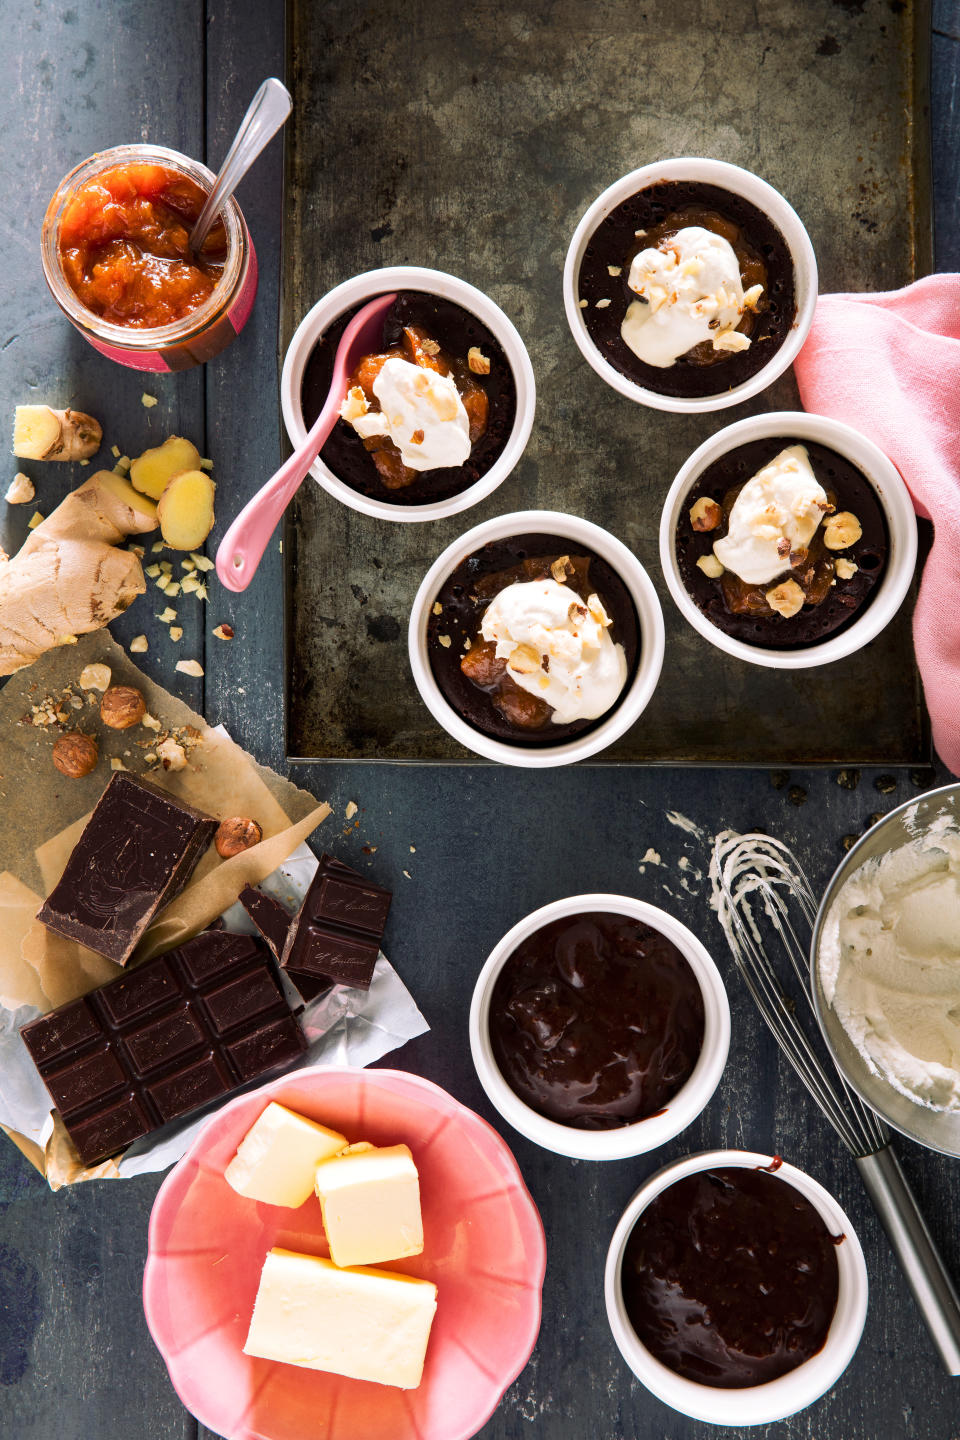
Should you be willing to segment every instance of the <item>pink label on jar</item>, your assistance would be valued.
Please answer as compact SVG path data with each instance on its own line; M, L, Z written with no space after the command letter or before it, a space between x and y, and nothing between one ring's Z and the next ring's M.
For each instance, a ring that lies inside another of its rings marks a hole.
M87 332L83 331L85 337L96 350L110 359L135 370L167 373L171 368L159 351L148 351L132 352L126 349L109 345L93 337Z

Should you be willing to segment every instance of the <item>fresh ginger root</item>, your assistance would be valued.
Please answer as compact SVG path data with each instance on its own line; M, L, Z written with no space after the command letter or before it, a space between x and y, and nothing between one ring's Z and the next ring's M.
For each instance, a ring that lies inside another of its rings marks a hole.
M158 501L157 509L161 533L166 544L175 549L191 551L200 548L215 523L213 506L215 485L208 473L199 469L190 469L171 477Z
M8 675L27 666L52 647L73 643L78 635L103 628L147 589L139 559L131 551L114 547L129 535L145 533L157 527L155 508L120 475L101 470L70 494L29 536L15 557L0 561L0 675Z
M129 473L130 481L136 489L154 500L159 500L169 481L176 475L184 471L200 469L200 453L192 442L180 436L170 436L160 446L147 449L131 463Z
M102 428L97 420L85 413L69 409L57 410L45 405L18 405L15 410L13 452L17 457L38 460L74 461L88 458L95 454L102 442Z

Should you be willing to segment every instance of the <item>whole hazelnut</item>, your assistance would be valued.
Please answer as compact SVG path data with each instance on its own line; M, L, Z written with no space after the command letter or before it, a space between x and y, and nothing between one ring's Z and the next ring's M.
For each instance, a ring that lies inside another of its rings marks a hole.
M70 778L81 778L91 773L98 763L98 745L96 739L79 732L70 732L59 736L53 748L52 757L55 767L64 775Z
M103 723L113 729L124 730L139 724L146 712L144 697L138 689L126 686L113 686L106 690L100 705L100 713Z
M254 821L246 817L237 816L227 818L221 822L215 835L215 846L218 853L222 858L229 858L257 845L262 839L262 828Z

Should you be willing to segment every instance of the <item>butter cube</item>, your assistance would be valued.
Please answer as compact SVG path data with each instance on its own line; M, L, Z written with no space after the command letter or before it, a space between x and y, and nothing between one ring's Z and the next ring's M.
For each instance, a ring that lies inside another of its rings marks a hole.
M296 1113L276 1102L270 1102L243 1139L234 1158L225 1170L225 1179L241 1195L264 1203L293 1208L301 1206L312 1193L317 1165L338 1153L348 1144L345 1136Z
M337 1266L362 1266L418 1254L424 1249L418 1173L409 1149L406 1145L378 1148L362 1144L351 1146L349 1151L316 1166L316 1190L320 1203L331 1256Z
M391 1272L363 1268L344 1271L325 1258L273 1248L266 1257L244 1352L249 1355L407 1389L420 1385L428 1340L436 1306L436 1286L431 1282Z

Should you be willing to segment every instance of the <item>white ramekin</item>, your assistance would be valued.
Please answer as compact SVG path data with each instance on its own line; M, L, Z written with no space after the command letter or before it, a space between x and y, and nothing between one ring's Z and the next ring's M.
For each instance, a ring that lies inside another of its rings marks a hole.
M525 768L544 768L573 763L599 753L633 726L653 695L664 659L664 624L659 600L646 571L630 550L607 531L580 518L556 512L531 510L512 513L478 524L447 547L430 568L418 589L411 611L408 636L410 666L420 695L432 715L453 738L482 758ZM636 672L617 707L588 732L552 746L524 747L483 734L467 723L445 698L433 674L426 645L430 610L443 583L463 560L485 544L524 533L556 535L563 545L580 543L596 553L613 568L629 590L638 615L640 630L640 654Z
M686 461L669 489L661 516L659 545L661 562L668 589L685 619L708 641L727 654L756 665L785 670L806 669L839 660L857 651L881 632L898 611L910 587L916 563L918 542L916 518L909 492L895 466L871 440L844 423L814 413L782 411L743 419L723 428L702 444ZM676 539L687 496L705 469L723 455L749 442L772 437L813 441L831 448L856 466L873 486L887 520L889 548L886 571L863 614L841 633L799 650L783 651L750 644L727 635L706 617L685 587L677 564Z
M309 472L328 493L355 510L396 523L439 520L471 507L490 495L510 474L523 454L532 429L536 398L534 374L524 342L508 317L491 299L469 283L440 271L418 266L390 266L366 272L337 285L311 308L299 325L286 352L281 375L281 409L290 444L297 448L308 434L301 408L301 386L308 359L318 340L345 311L392 290L422 291L452 301L482 321L500 343L511 367L516 391L516 413L512 431L498 460L471 486L446 500L413 505L395 504L366 497L335 476L318 456Z
M646 1388L671 1408L692 1418L720 1425L756 1425L780 1420L813 1403L839 1379L857 1349L866 1318L868 1293L867 1273L861 1246L848 1216L827 1190L804 1172L785 1162L776 1171L778 1178L790 1184L818 1210L831 1234L845 1236L837 1248L839 1291L835 1313L822 1349L793 1371L770 1383L732 1390L708 1386L683 1378L655 1359L638 1338L628 1318L622 1295L621 1270L626 1245L637 1218L656 1196L683 1177L716 1167L769 1167L774 1157L740 1150L716 1150L687 1157L660 1170L637 1191L617 1225L608 1252L605 1270L605 1298L608 1320L618 1348L632 1371Z
M574 1158L600 1161L624 1159L649 1152L676 1136L702 1112L714 1093L726 1063L730 1038L730 1014L726 992L719 972L709 953L688 928L664 910L629 896L597 893L579 895L552 902L529 914L508 931L489 956L478 977L472 999L469 1022L470 1045L475 1069L490 1102L518 1132L547 1150ZM662 1113L632 1124L604 1131L583 1130L548 1119L530 1108L506 1082L494 1058L489 1027L492 994L501 969L522 941L551 922L568 916L600 911L622 914L651 926L675 944L689 964L703 995L705 1018L703 1046L693 1072Z
M733 406L762 391L793 362L809 331L817 298L817 270L815 254L805 227L791 205L768 183L738 166L707 158L687 157L662 160L644 166L615 181L593 202L579 222L568 249L563 276L563 292L566 315L573 337L589 364L612 388L638 403L661 410L680 413L701 413ZM793 329L767 364L756 374L739 385L705 397L682 397L659 394L632 380L607 361L590 336L579 303L578 283L581 264L588 244L599 224L620 204L650 186L669 181L690 181L713 185L745 198L770 218L784 238L793 261L796 313Z

